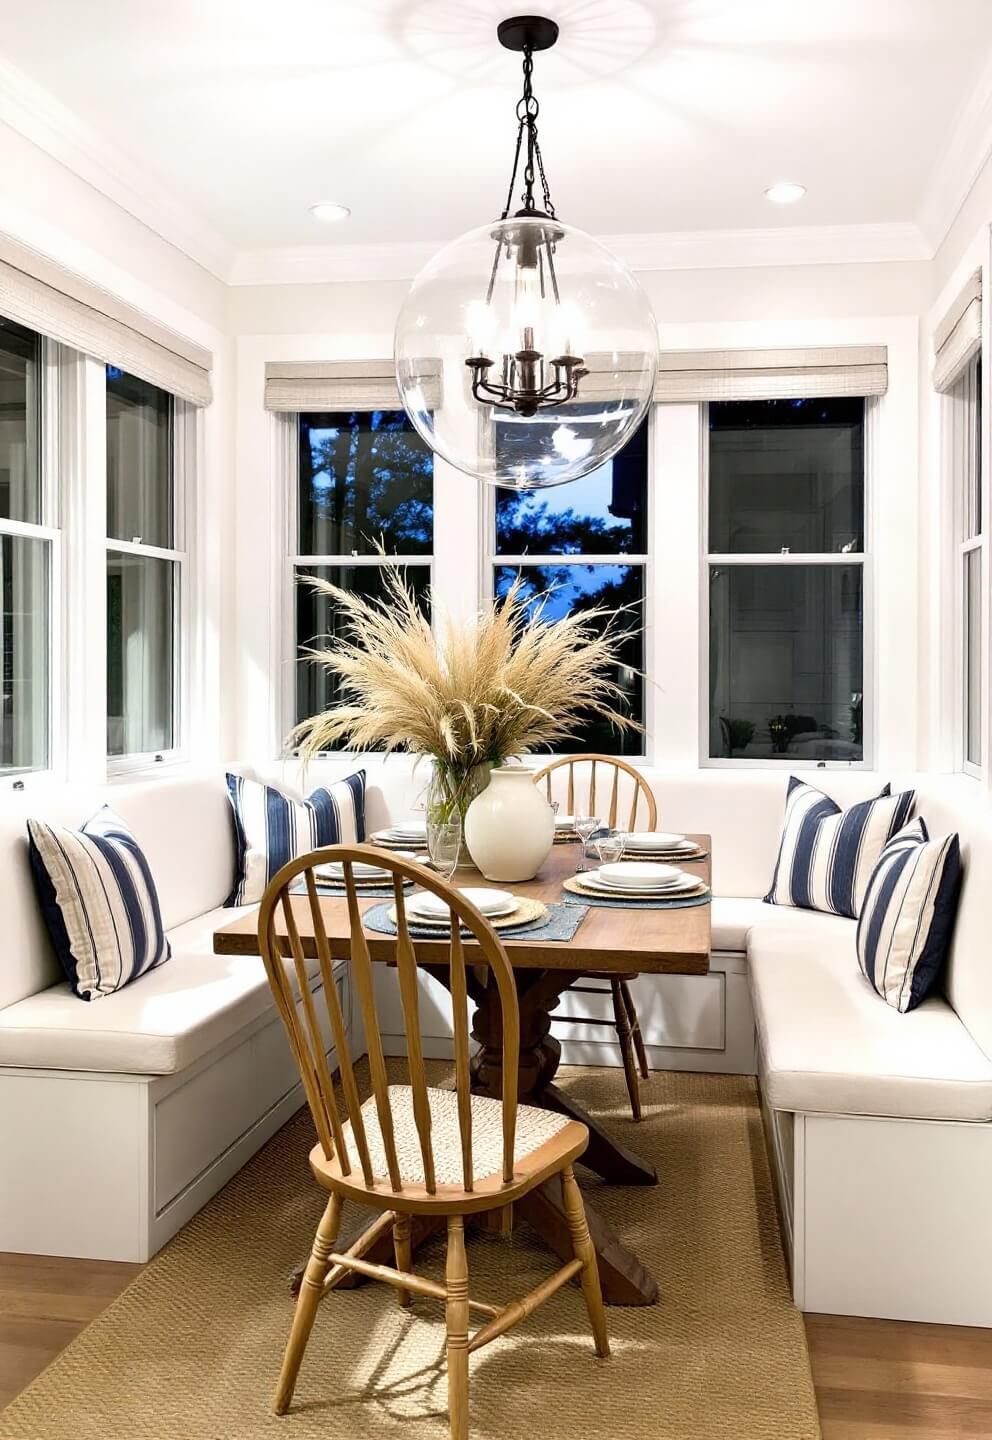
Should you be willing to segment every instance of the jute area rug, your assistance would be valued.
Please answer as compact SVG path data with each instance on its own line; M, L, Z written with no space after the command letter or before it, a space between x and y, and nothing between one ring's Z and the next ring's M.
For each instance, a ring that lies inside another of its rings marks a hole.
M659 1167L659 1187L610 1187L578 1171L588 1195L659 1280L662 1302L652 1307L607 1309L613 1357L595 1359L579 1289L567 1286L520 1326L472 1357L470 1364L471 1433L475 1440L815 1440L820 1434L802 1321L789 1296L754 1085L745 1077L661 1073L644 1085L645 1119L632 1125L620 1071L571 1069L560 1073L571 1093ZM390 1288L378 1284L330 1295L320 1308L290 1414L277 1420L268 1409L293 1311L285 1276L307 1253L324 1201L305 1164L314 1134L305 1111L282 1130L0 1417L3 1440L364 1440L443 1440L447 1435L443 1307L423 1298L404 1313ZM523 1225L510 1237L469 1233L470 1293L497 1304L532 1287L558 1263ZM417 1254L416 1269L440 1277L444 1243L435 1240ZM344 1235L367 1218L346 1210Z

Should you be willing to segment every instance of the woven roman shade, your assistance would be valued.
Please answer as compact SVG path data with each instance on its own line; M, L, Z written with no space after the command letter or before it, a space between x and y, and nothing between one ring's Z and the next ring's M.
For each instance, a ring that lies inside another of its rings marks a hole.
M935 353L933 384L936 391L943 393L951 389L970 361L981 350L982 336L982 290L981 271L976 271L969 279L936 329L934 337Z
M287 363L271 362L266 364L264 402L266 410L279 412L395 410L403 408L396 382L393 360L383 360ZM440 405L441 383L440 361L423 365L425 399L428 408L436 408Z
M655 399L660 402L738 401L849 396L874 396L886 393L888 380L886 345L835 347L680 351L661 351Z
M211 383L212 353L97 286L7 236L0 236L0 313L64 345L137 376L197 406L207 406L212 398Z

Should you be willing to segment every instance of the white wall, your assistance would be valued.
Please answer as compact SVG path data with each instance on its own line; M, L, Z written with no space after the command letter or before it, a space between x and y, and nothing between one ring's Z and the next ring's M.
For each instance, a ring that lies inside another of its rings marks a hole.
M904 642L918 631L918 512L905 496L915 496L918 466L919 320L930 300L930 268L926 262L645 272L640 275L654 306L666 348L882 343L889 347L889 390L877 409L872 527L875 547L876 675L878 700L876 764L913 769L920 759L917 725L920 687L916 645ZM261 409L265 361L381 357L391 354L393 321L408 287L403 281L232 287L228 315L237 353L237 651L242 665L236 695L238 752L271 757L282 730L272 688L284 652L285 498L277 481L272 421ZM655 531L656 602L649 665L656 678L697 672L702 615L698 586L700 450L695 407L662 407L656 426L652 483L664 488L666 513ZM696 691L667 685L663 677L653 690L655 729L665 737L653 752L656 763L694 767L698 761L699 707ZM679 614L679 628L665 624L663 612Z

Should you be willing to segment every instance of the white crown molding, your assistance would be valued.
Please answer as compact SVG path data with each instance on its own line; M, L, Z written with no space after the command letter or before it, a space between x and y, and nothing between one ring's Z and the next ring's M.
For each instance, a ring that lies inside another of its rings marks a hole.
M233 247L144 169L62 103L9 62L0 57L0 121L19 133L222 281L227 280L235 258Z
M962 105L928 182L917 218L919 227L926 236L932 252L935 253L945 238L981 171L992 153L992 53L990 53L977 83Z
M634 271L670 270L926 260L933 254L924 235L914 223L683 232L602 237L603 243ZM428 243L344 244L238 252L228 277L230 285L247 286L374 281L409 281L445 242Z

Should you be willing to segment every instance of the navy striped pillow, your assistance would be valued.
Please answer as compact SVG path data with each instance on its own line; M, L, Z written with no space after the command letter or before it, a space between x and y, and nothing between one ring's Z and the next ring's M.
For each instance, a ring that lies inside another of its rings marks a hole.
M962 876L958 834L931 840L922 817L901 830L886 845L870 880L857 931L858 964L875 991L892 1007L903 1013L918 1006L932 987L944 963L952 932Z
M764 899L766 903L812 909L857 918L875 865L888 840L907 823L916 794L909 790L893 796L887 784L879 795L844 810L819 790L792 775L789 782L780 848L771 887Z
M53 947L75 994L86 1001L106 997L170 958L172 952L164 932L156 889L144 854L125 824L106 806L77 832L34 820L26 821L33 878Z
M270 879L291 859L325 845L365 841L365 774L363 769L330 786L316 789L303 801L297 801L275 788L230 772L226 777L230 800L233 807L237 848L237 883L224 904L234 906L259 902Z

